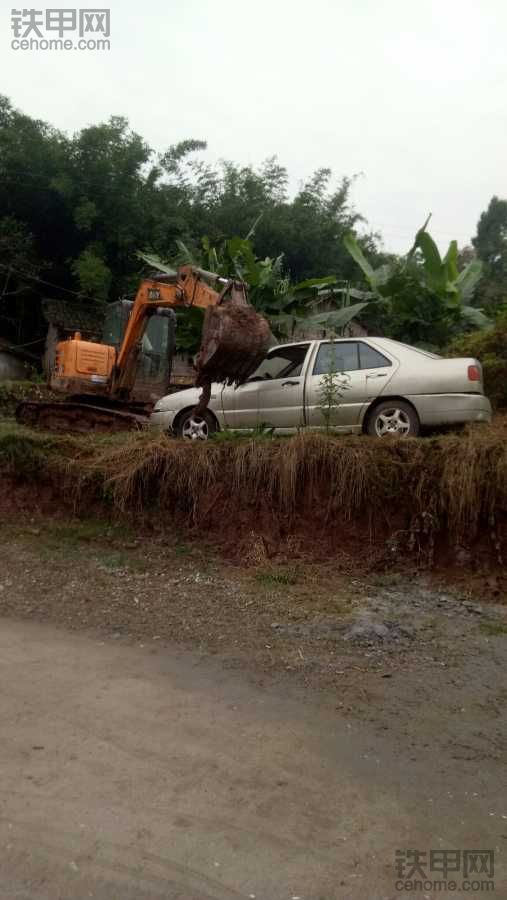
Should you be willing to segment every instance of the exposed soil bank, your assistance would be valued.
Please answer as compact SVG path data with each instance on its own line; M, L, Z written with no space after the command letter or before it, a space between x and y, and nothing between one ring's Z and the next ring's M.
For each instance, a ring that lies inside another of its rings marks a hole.
M409 565L437 571L478 572L494 575L494 594L506 589L504 562L507 551L507 445L503 427L478 427L463 434L423 440L381 441L365 438L338 438L312 433L277 440L248 438L191 444L152 434L74 437L47 435L10 425L0 429L0 508L3 514L83 516L99 513L107 519L133 522L138 529L174 535L175 529L207 540L229 558L249 564L288 560L335 561L337 566L380 570Z
M208 547L236 565L255 567L304 565L314 563L331 565L336 573L359 576L373 574L386 577L394 573L426 573L437 585L445 583L456 588L466 595L501 603L507 603L507 577L504 566L498 564L493 542L486 530L465 546L452 547L441 535L430 566L427 550L420 546L411 552L397 543L401 533L391 537L386 529L383 538L378 528L374 536L368 529L367 523L355 523L354 527L323 528L318 522L301 518L293 522L291 530L274 529L271 522L269 532L258 517L217 524L218 533L207 529L183 528L175 521L144 518L142 525L136 532L138 543L185 541L189 546ZM97 503L75 509L72 504L62 502L62 495L46 485L23 485L6 478L0 478L0 514L6 522L16 523L38 534L46 528L48 520L64 523L71 514L74 523L81 520L78 516L98 515L106 527L108 522L136 526L133 516L119 516L108 506Z

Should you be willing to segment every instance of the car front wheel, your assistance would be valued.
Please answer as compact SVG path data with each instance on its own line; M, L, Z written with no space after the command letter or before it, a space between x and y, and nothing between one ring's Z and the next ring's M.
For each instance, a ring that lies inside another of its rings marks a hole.
M390 435L401 437L414 437L418 435L420 426L419 420L416 412L409 404L402 401L384 401L374 408L369 416L366 430L368 434L377 437L383 437Z
M207 440L211 434L217 431L217 425L212 415L208 411L201 416L195 414L192 410L188 410L179 418L175 426L174 430L177 436L187 440Z

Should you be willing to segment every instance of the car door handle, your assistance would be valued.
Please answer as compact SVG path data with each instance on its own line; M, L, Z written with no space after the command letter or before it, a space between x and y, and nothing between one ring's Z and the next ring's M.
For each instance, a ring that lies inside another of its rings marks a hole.
M281 384L282 387L289 386L295 386L299 385L299 382L297 381L286 381Z
M369 378L382 378L387 376L387 373L376 373L374 374L370 374L365 377Z

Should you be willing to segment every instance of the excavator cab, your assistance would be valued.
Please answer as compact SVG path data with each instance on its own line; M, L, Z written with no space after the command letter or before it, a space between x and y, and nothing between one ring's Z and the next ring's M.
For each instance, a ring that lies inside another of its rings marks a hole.
M80 332L57 344L55 364L49 385L54 391L68 395L82 395L106 396L110 394L119 352L124 340L126 328L134 305L133 301L121 300L108 306L104 319L101 343L82 339ZM153 309L149 317L136 354L135 369L132 374L133 384L129 395L132 402L154 403L168 388L173 354L175 349L175 337L176 317L171 309Z
M167 391L170 381L172 361L175 350L176 317L172 309L158 308L148 319L146 329L143 335L137 361L137 367L131 395L131 400L149 403L154 402ZM104 322L102 338L103 344L115 348L115 360L122 345L134 302L127 300L121 300L109 305Z

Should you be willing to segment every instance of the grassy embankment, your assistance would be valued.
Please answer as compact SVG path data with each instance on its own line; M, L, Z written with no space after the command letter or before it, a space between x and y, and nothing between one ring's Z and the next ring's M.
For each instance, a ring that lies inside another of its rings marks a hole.
M502 558L502 537L507 509L507 450L505 419L492 426L469 427L464 433L417 440L376 440L363 437L340 438L311 432L280 440L265 436L224 439L191 445L154 433L101 436L62 436L36 432L7 420L0 421L0 477L10 492L31 487L35 508L42 491L53 505L82 515L99 504L104 514L158 525L172 519L181 527L209 533L219 543L254 540L259 535L274 547L297 533L309 551L379 543L395 553L405 551L425 556L430 563L440 543L452 548L485 539L498 565Z

